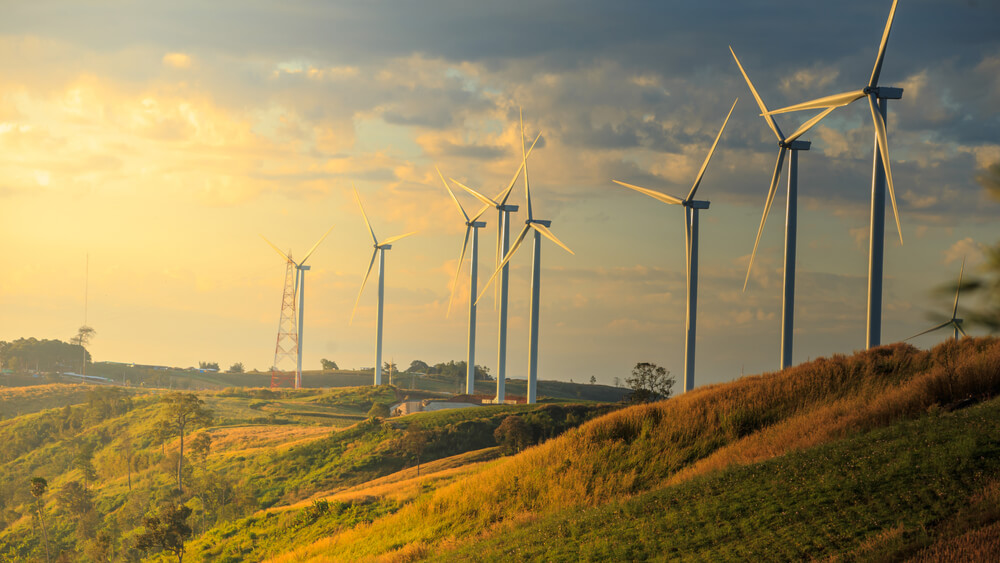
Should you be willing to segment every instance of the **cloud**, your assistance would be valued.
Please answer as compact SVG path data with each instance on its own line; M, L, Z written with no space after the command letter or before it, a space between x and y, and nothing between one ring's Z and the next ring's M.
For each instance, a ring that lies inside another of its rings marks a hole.
M957 241L947 248L943 253L943 263L947 265L955 262L964 261L970 267L982 262L985 253L988 249L987 245L977 242L970 237L966 237Z
M175 68L184 69L190 68L192 61L190 56L183 53L175 52L173 53L168 53L164 55L162 61L164 65Z

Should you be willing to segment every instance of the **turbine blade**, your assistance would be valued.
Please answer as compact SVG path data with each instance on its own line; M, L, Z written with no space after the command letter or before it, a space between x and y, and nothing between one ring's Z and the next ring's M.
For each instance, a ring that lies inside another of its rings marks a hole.
M470 233L472 227L467 225L464 241L460 255L460 259L457 266L451 289L451 294L448 305L446 317L450 317L450 311L453 301L458 280L464 260L464 256L466 252Z
M968 335L962 326L963 323L960 321L954 321L955 326L958 330L963 336L964 337L968 337Z
M946 327L952 323L952 321L948 321L929 329L916 334L903 340L906 341L923 335Z
M705 160L685 201L692 201L699 186L711 158L732 113L738 101L738 97L734 102L708 153Z
M838 108L835 106L826 109L801 125L794 133L785 140L786 143L790 143L796 140L833 111Z
M354 187L352 183L352 188L354 189L354 193L355 197L363 216L364 220L366 224L369 229L371 236L375 245L378 245L379 243L375 235L361 202L359 194L355 187Z
M816 109L832 107L839 107L847 105L866 95L863 89L824 97L779 109L766 112L770 115L810 109Z
M612 181L627 188L632 189L668 204L682 204L683 200L667 194L618 181L613 179Z
M576 255L571 249L562 242L546 227L542 225L534 222L531 226L537 231L544 236L549 239L568 252L573 255Z
M463 184L459 182L453 178L449 178L452 182L468 192L485 205L496 207L501 204L498 202Z
M901 244L903 244L900 222L894 191L889 158L886 129L884 120L881 113L878 109L875 94L868 94L869 103L876 131L876 137L879 150L884 169L886 182L891 201L898 232Z
M359 302L367 281L369 277L379 250L378 248L375 248L369 266L364 277L350 318L349 325L353 323L353 319L356 313Z
M747 273L743 290L745 293L747 287L751 271L755 256L766 220L774 200L786 151L786 147L780 147L777 159L776 164L767 196L761 221L756 238Z
M263 235L259 235L264 241L283 257L286 261L295 263L290 257L283 252L276 246L263 236Z
M505 205L509 195L526 164L526 157L530 155L535 145L541 136L541 132L539 132L529 148L523 159L521 164L513 176L505 189L501 191L495 199L499 202L499 205Z
M504 258L484 286L480 294L476 299L477 304L485 294L490 285L507 264L520 245L530 227L527 223L518 236L505 257Z
M476 222L486 211L492 207L491 205L484 205L476 214L469 219L469 222L472 223Z
M868 84L870 88L877 86L890 33L897 5L898 0L893 0L889 15L886 24L880 44L876 60L870 80Z
M388 245L417 233L418 231L415 231L400 235L399 235L385 239L380 245L381 246Z
M768 111L763 101L731 46L728 46L741 72L759 107L766 122L780 141L784 140L782 134L777 124L771 115L768 114Z
M964 274L965 258L963 258L963 261L958 282L953 310L952 321L957 317L957 309L959 301L960 292L963 275Z
M310 249L306 254L304 258L300 261L298 265L302 266L316 249L323 241L333 229L333 224L328 230Z
M521 139L522 156L524 171L524 180L526 200L527 217L529 221L533 218L530 192L530 188L526 158L524 137L523 118L521 109L519 106L520 135Z
M441 179L441 180L452 199L458 207L462 215L465 219L468 224L469 218L466 212L445 180L438 167L435 165L435 169Z

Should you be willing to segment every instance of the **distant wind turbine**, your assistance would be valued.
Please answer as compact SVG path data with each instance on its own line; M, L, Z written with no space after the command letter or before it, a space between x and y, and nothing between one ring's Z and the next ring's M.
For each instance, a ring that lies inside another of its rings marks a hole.
M828 96L764 113L771 115L794 111L845 106L859 99L867 97L875 129L875 145L873 163L872 196L870 227L870 248L866 348L879 346L881 340L882 288L884 262L883 257L884 251L885 191L887 185L901 245L903 242L891 171L887 140L887 99L901 99L903 89L877 86L898 0L893 0L871 76L866 86L861 89Z
M526 162L527 154L524 146L523 117L520 124L521 133L522 165L524 170L527 217L524 226L497 269L488 281L477 301L481 298L492 281L506 266L523 241L529 230L534 230L529 319L529 372L527 401L530 405L536 402L537 392L537 375L540 297L541 251L541 235L546 237L571 254L575 254L550 231L551 220L534 219Z
M304 315L305 273L312 267L304 265L311 255L332 230L333 225L310 249L301 261L295 262L291 257L291 253L286 254L262 235L261 238L286 260L290 267L294 267L296 271L294 292L298 297L298 301L296 347L297 363L294 384L294 388L299 389L302 384L302 362ZM294 293L292 302L294 303Z
M693 200L711 158L739 98L737 98L726 117L697 175L694 183L687 197L682 199L656 191L614 180L618 184L649 196L668 204L684 206L685 210L687 297L686 327L685 336L685 360L684 393L694 388L694 379L696 340L698 258L698 210L709 208L710 201Z
M965 260L964 258L960 272L951 319L941 324L914 335L904 340L910 340L919 336L930 333L949 326L953 326L953 337L957 340L960 332L964 336L968 336L963 327L963 319L957 318L957 312L964 271Z
M477 220L491 207L487 204L474 216L470 218L458 200L440 171L436 168L441 181L462 215L466 227L463 245L456 271L452 284L447 312L449 316L469 241L470 231L472 235L472 247L470 261L470 295L467 364L466 393L470 395L474 393L477 306L474 298L477 293L478 271L478 230L486 226L486 222Z
M797 186L798 150L809 150L810 142L796 140L836 108L831 106L806 122L790 135L784 136L774 118L767 114L768 110L731 46L730 50L769 127L778 138L778 155L749 264L743 289L745 293L748 284L752 267L766 220L774 200L786 151L790 151L786 205L785 249L783 274L784 278L782 300L782 317L780 367L784 369L792 364L792 351L794 312L795 270L797 231Z
M355 187L354 194L366 224L373 240L374 246L373 254L368 268L365 275L354 306L349 324L352 323L366 283L377 256L379 260L376 335L376 352L374 372L374 386L381 385L382 365L383 302L384 294L385 251L392 248L392 243L414 234L414 232L387 238L380 243L376 237L362 205L359 195Z
M505 189L500 192L495 198L490 198L475 190L466 186L452 178L450 180L484 203L497 209L498 214L497 251L495 261L495 269L500 272L499 297L494 300L499 306L497 382L497 389L494 401L498 404L504 404L505 398L508 301L509 277L508 267L499 268L501 259L509 252L510 213L518 211L518 206L506 203L517 180L526 164L526 157L530 155L541 134L539 132L527 152L523 154L524 158Z

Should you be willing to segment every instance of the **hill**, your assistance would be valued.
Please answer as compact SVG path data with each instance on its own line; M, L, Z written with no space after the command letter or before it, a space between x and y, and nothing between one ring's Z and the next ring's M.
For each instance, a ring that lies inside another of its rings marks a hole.
M705 387L666 402L615 411L519 455L494 462L453 483L423 495L395 513L291 551L284 560L357 560L411 556L487 560L506 557L549 559L659 558L670 552L678 558L775 559L838 556L888 546L903 554L966 533L989 534L978 525L996 522L995 483L986 477L1000 471L1000 456L995 441L1000 422L1000 406L993 398L1000 389L1000 342L991 338L946 342L928 353L902 344L811 362L782 372L744 378L734 383ZM718 539L704 528L729 529L720 551L712 552ZM963 514L962 507L970 502L983 513ZM777 545L788 545L786 554L773 551ZM775 526L780 514L788 524ZM879 502L889 508L871 510Z
M51 488L40 504L53 550L79 560L130 560L126 552L169 561L168 552L138 551L144 518L182 504L190 509L186 561L648 560L983 560L1000 546L1000 339L962 339L925 351L901 344L817 360L787 370L705 387L661 403L625 407L595 404L508 405L425 413L383 420L366 418L370 405L389 402L409 391L387 386L293 391L233 388L199 395L216 420L188 437L208 436L210 451L192 455L186 446L185 491L176 489L178 438L159 433L160 394L117 395L103 387L85 404L28 414L0 423L0 500L0 559L43 560L43 538L28 481L35 474L48 478ZM90 493L73 495L75 481ZM96 475L87 478L88 454Z

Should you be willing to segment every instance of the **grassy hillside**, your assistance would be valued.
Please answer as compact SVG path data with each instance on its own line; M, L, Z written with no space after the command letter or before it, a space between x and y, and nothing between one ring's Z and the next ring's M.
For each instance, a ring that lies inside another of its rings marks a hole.
M492 463L468 477L422 496L394 514L292 551L285 560L360 559L412 555L449 557L457 547L497 538L494 555L533 554L543 559L567 556L567 552L548 552L544 540L529 540L546 525L560 533L541 537L572 545L562 534L593 528L593 541L606 543L591 554L599 560L609 544L619 544L639 557L660 552L664 545L653 543L647 552L642 539L622 532L623 522L646 510L654 513L648 534L654 536L687 517L673 505L663 499L686 498L698 501L690 510L721 527L735 527L748 539L773 524L756 514L754 495L784 496L781 511L826 512L821 520L832 526L866 513L864 509L845 512L822 500L827 492L809 490L813 485L863 494L882 494L880 483L904 482L905 470L894 473L884 465L893 458L900 467L923 460L920 453L897 458L918 445L945 448L934 452L939 464L923 465L908 481L931 506L910 521L892 520L893 512L874 513L863 528L848 534L858 542L876 532L888 534L884 526L917 526L954 514L961 502L940 500L954 494L967 498L986 485L978 476L996 470L997 452L974 435L980 431L996 432L997 404L992 402L975 410L979 417L949 429L952 418L938 414L993 397L1000 389L1000 342L992 338L946 342L928 353L906 345L888 346L852 355L822 359L778 373L745 378L729 384L705 387L666 402L616 411L516 456ZM802 546L814 535L823 539L832 532L806 524L786 530L798 555L836 554L836 549L861 548L839 535L806 551ZM884 443L894 436L907 436L915 429L924 429L923 440L896 443L878 455L857 448ZM727 504L711 500L729 486L749 496L731 498L743 511L727 511ZM685 556L699 557L714 541L706 537L678 548ZM790 464L785 481L762 482L760 477ZM942 436L952 433L959 449L931 440L940 423ZM935 491L936 482L921 479L941 474L942 489ZM461 555L479 559L479 548L471 547ZM811 467L818 473L795 476L795 471ZM712 479L730 479L726 485L706 485ZM507 533L514 531L520 539L508 542ZM789 493L780 493L782 482L788 484ZM736 551L719 557L739 558ZM611 518L617 509L627 516Z
M464 471L469 464L499 456L493 432L509 414L519 412L539 439L556 435L614 407L598 405L542 405L499 406L412 415L388 420L370 419L365 415L374 403L391 404L404 393L390 386L331 389L281 390L232 388L199 396L214 417L207 428L198 423L187 429L183 492L177 488L176 475L179 441L175 431L163 431L163 392L131 393L119 387L78 387L86 392L80 397L75 385L17 392L48 397L57 403L81 399L77 404L43 410L0 422L0 440L8 446L0 450L0 560L44 561L46 537L50 553L75 561L136 560L145 553L136 546L145 518L168 505L184 504L193 510L188 521L197 539L191 545L214 545L216 540L244 527L240 522L258 510L275 507L284 512L297 504L331 496L393 474L402 475L420 462L437 470ZM346 510L334 509L324 521L357 524L363 514L390 514L402 505L389 502L369 503L365 494L346 502L352 507L342 521L333 518ZM273 537L274 553L299 545L282 527ZM45 477L49 487L36 504L29 481L34 477ZM411 433L419 431L423 444L419 452L408 446ZM195 454L193 444L204 438L210 443L207 453ZM203 557L213 561L220 553L208 549ZM45 522L44 533L37 517L40 511ZM322 528L310 528L316 538ZM323 506L340 507L343 501Z

